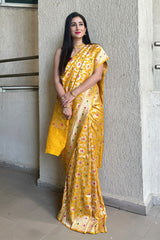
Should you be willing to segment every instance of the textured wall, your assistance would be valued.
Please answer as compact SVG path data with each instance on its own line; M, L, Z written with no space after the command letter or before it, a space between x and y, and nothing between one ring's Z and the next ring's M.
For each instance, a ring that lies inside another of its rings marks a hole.
M114 197L117 199L127 199L133 202L141 202L143 198L141 148L141 134L140 111L139 80L138 21L138 1L112 0L105 1L105 0L98 1L92 0L88 1L80 0L57 0L53 1L49 0L39 0L39 52L40 58L39 62L40 74L40 161L40 181L50 183L56 185L62 185L64 180L64 173L60 159L55 157L44 154L49 122L50 122L56 95L53 86L53 67L52 67L54 52L61 45L65 18L71 11L78 11L86 16L89 30L92 41L100 43L108 54L110 58L108 62L108 70L105 81L105 94L104 98L105 108L105 143L102 168L100 171L100 179L103 195Z

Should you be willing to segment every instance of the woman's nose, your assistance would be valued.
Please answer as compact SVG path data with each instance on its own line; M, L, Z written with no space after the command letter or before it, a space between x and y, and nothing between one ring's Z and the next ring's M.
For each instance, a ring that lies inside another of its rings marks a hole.
M79 25L76 25L76 30L80 29L79 28Z

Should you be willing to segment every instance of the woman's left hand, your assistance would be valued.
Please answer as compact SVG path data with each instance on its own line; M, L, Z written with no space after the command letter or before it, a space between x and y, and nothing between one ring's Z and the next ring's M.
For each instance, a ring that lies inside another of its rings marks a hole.
M65 107L74 100L75 97L72 96L70 92L68 92L64 94L61 98L61 102L63 107Z

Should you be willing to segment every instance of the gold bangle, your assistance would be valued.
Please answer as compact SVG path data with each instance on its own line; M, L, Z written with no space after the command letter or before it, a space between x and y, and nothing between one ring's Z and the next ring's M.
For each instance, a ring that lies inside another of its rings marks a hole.
M73 97L77 97L76 96L75 94L72 93L74 92L70 92Z

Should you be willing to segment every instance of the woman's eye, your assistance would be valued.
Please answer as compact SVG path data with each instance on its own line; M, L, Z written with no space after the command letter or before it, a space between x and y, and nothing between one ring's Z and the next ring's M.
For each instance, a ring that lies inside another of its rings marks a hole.
M74 22L72 25L71 23L71 27L77 26L76 25ZM80 22L79 26L83 26L85 24L81 23Z
M76 26L76 24L74 23L72 23L71 26Z

